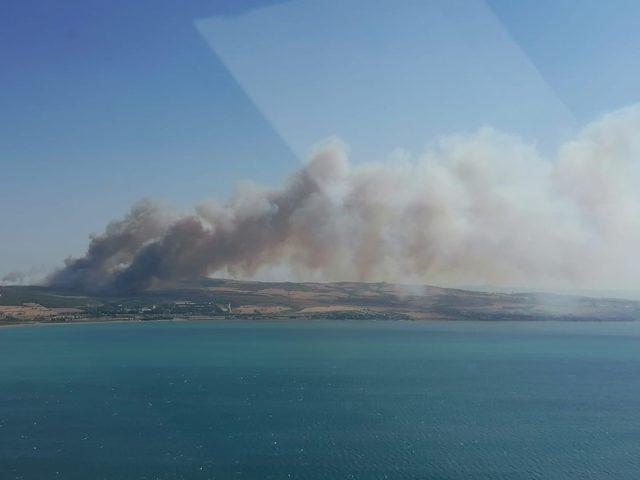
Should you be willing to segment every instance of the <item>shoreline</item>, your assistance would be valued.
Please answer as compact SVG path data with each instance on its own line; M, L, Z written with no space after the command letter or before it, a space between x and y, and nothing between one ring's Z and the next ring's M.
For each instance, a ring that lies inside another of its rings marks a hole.
M139 323L172 322L201 321L215 321L226 320L223 318L213 317L193 319L195 318L182 318L178 317L170 318L146 319L131 319L127 320L123 319L102 319L98 317L94 317L94 319L90 319L74 321L42 321L30 320L22 322L18 322L4 323L0 320L0 328L39 326L51 326L74 325L99 324L112 323Z
M223 316L189 318L181 317L149 319L101 319L97 317L85 320L53 322L43 321L31 321L4 323L0 320L0 329L5 328L43 327L52 326L102 324L113 323L121 324L130 323L136 324L165 322L170 323L193 322L249 322L253 321L304 322L314 321L355 322L369 321L382 322L438 323L452 323L496 324L517 323L521 324L542 323L553 323L624 324L640 323L640 320L618 319L578 319L556 318L522 319L502 319L498 320L484 319L475 320L466 318L455 319L449 318L342 318L339 319L317 316L284 317L272 316L248 316L244 317L240 316L227 317Z

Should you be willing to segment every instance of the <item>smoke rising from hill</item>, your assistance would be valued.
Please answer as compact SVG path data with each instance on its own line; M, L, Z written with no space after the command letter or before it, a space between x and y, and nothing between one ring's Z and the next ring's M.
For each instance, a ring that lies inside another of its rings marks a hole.
M67 260L65 267L50 275L49 284L93 290L138 291L162 282L222 272L247 278L268 267L284 266L298 279L415 282L446 285L473 284L516 285L536 287L625 288L640 280L637 248L640 242L640 106L635 106L606 115L560 147L554 158L545 160L534 147L518 138L485 127L474 134L445 137L417 160L400 153L384 164L349 164L346 147L337 139L323 142L300 170L292 174L278 190L245 185L225 204L207 201L185 214L174 214L149 199L136 204L124 219L111 222L102 234L92 237L87 253L81 258Z

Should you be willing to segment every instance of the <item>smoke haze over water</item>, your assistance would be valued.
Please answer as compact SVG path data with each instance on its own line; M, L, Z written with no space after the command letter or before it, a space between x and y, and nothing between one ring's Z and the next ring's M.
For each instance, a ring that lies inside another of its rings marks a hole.
M448 285L474 284L521 285L539 288L629 288L640 280L637 248L640 242L640 106L634 106L610 114L587 126L574 138L562 144L554 158L543 158L531 143L486 127L472 134L445 137L418 159L399 152L385 164L350 164L345 146L337 138L320 144L302 168L291 175L279 189L267 189L248 184L239 187L228 203L204 202L185 214L176 214L149 199L136 204L124 219L111 222L102 234L94 236L84 257L66 260L66 266L49 276L49 284L92 290L139 291L159 282L192 278L210 274L227 274L248 278L272 268L286 269L294 279L408 282Z

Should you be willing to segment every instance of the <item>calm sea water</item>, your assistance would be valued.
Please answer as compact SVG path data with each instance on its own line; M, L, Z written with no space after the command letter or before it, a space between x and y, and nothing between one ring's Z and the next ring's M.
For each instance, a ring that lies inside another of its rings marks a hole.
M522 323L314 322L192 322L43 326L0 329L0 479L414 479L640 479L640 324Z

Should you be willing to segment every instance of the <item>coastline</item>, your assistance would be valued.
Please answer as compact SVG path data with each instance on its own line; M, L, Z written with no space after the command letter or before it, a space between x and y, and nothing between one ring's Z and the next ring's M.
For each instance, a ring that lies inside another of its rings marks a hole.
M104 319L98 318L73 321L61 321L57 322L43 321L30 321L6 323L0 321L0 330L4 328L44 327L53 326L103 324L111 323L122 324L157 323L163 322L170 323L199 322L255 322L259 321L278 322L294 322L333 321L337 322L360 321L391 322L436 323L441 322L455 324L465 323L482 324L507 324L512 323L525 324L560 323L571 324L575 323L594 324L627 324L640 323L638 320L616 319L551 318L514 318L495 320L488 319L450 318L378 318L374 317L366 318L345 317L338 319L325 316L264 316L241 316L179 317L169 318L135 319Z

